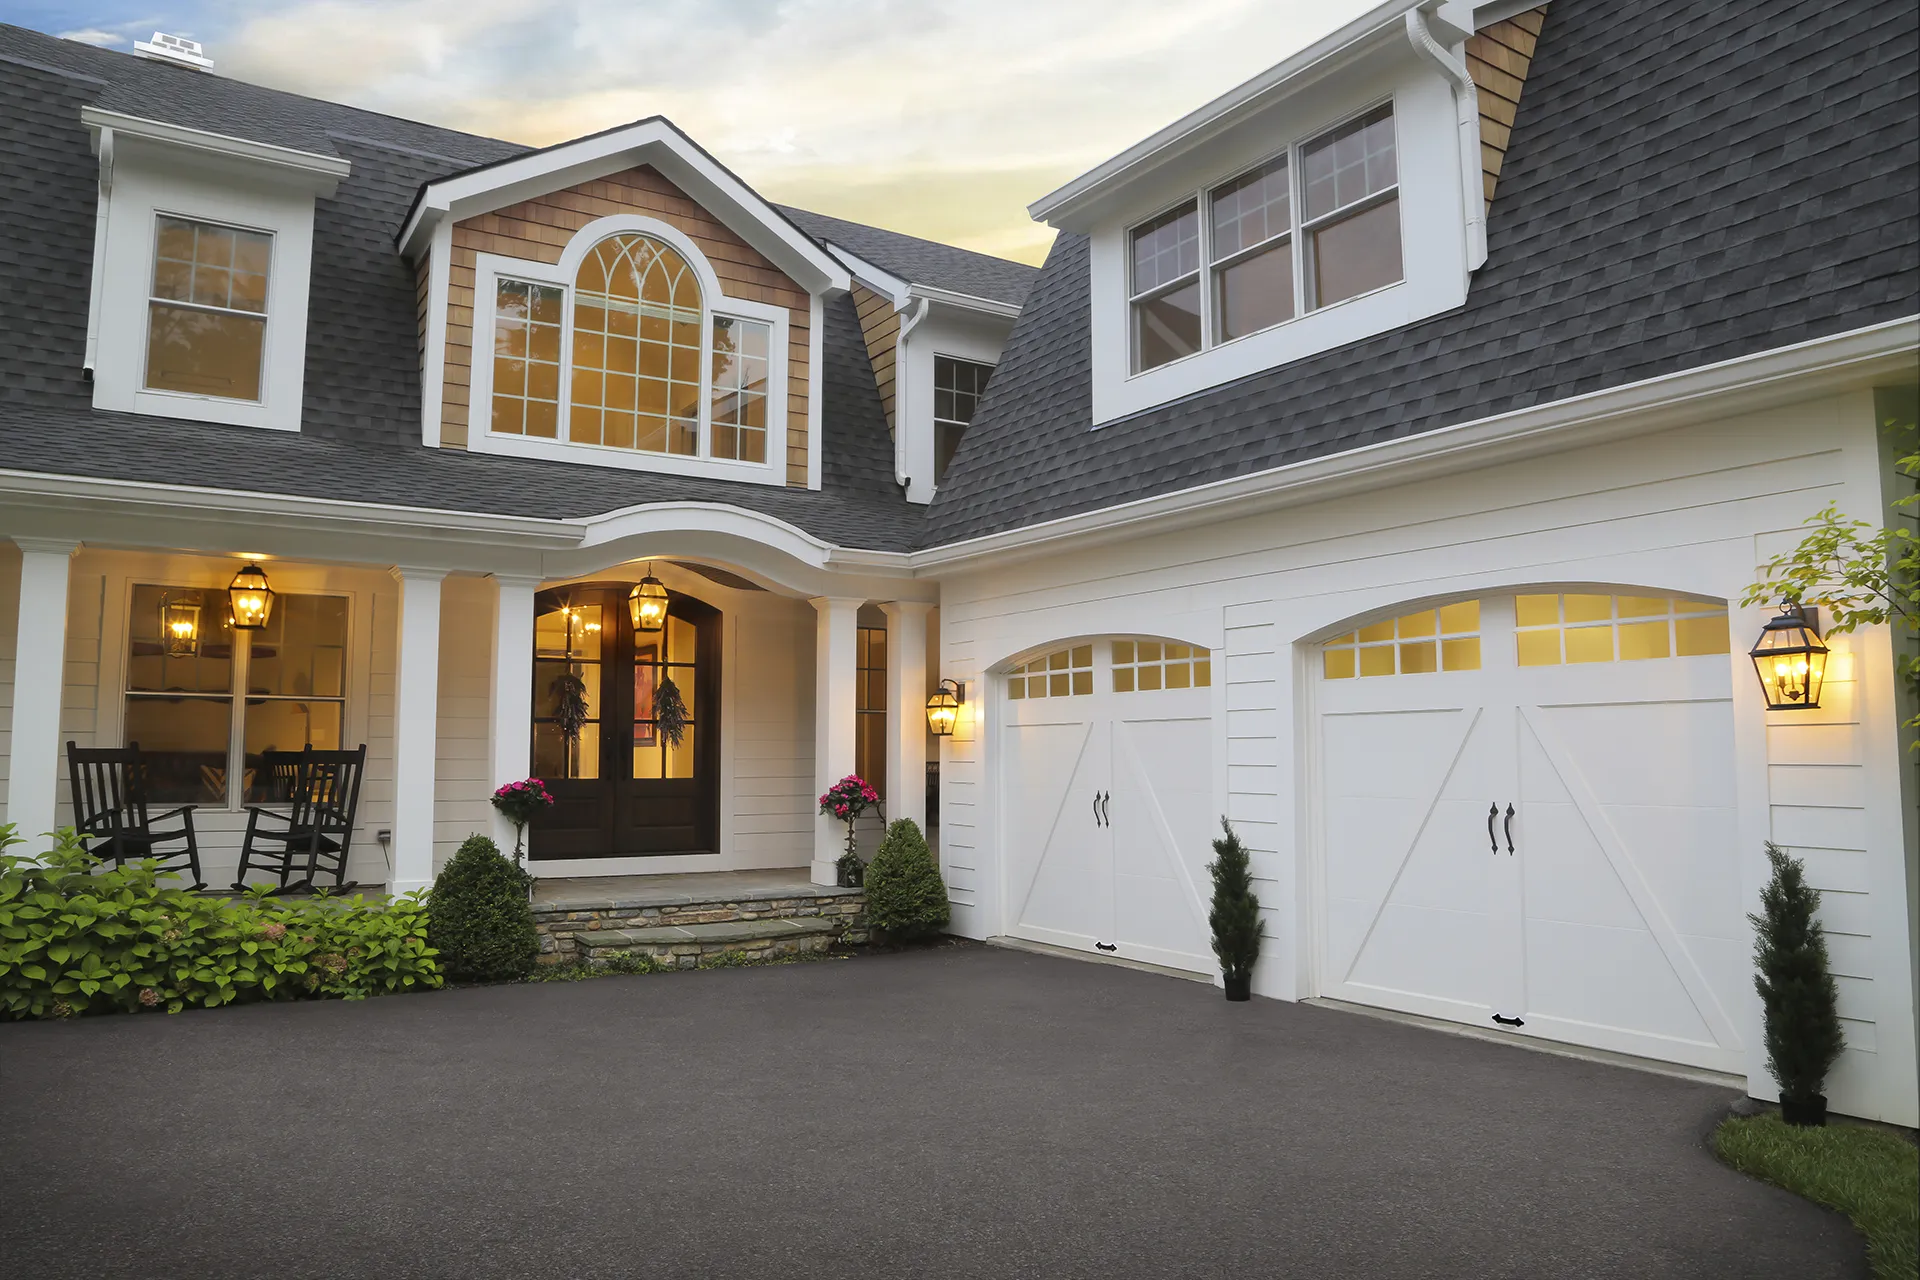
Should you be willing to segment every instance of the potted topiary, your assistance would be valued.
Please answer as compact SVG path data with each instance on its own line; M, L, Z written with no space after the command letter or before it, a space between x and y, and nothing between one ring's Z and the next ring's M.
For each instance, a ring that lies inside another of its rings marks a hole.
M938 935L950 920L949 896L938 867L917 824L908 819L893 821L864 876L869 923L891 940L912 941Z
M538 959L538 939L529 902L529 874L502 855L494 842L483 835L470 836L439 874L428 896L428 944L438 950L440 966L449 980L471 982L506 981L527 976Z
M1769 1070L1779 1086L1783 1121L1794 1126L1818 1126L1826 1124L1825 1079L1845 1045L1838 1013L1838 987L1831 973L1823 928L1816 916L1820 893L1806 883L1803 865L1768 841L1765 848L1773 872L1762 892L1762 914L1748 916L1756 931L1756 987L1762 1003Z
M872 786L857 775L849 775L834 784L819 797L818 808L821 813L829 814L847 823L846 849L836 863L837 877L842 887L860 887L863 882L865 867L856 849L856 821L870 808L879 808L880 796Z
M1249 1001L1251 976L1260 951L1262 937L1257 896L1253 893L1250 856L1225 817L1221 818L1224 835L1211 842L1217 858L1207 866L1214 886L1209 918L1213 950L1221 967L1226 1000Z
M555 798L549 793L541 779L530 778L500 786L492 795L491 803L515 828L514 862L517 866L522 863L524 852L524 831L528 824L541 812L555 803Z

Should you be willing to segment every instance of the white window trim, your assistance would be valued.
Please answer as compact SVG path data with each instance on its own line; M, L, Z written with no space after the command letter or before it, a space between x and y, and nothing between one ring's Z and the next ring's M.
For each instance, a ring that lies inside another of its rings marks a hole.
M787 414L790 313L783 306L727 296L704 254L690 238L669 224L641 215L623 214L597 219L576 232L557 263L546 264L486 253L476 255L470 404L468 411L468 446L471 451L782 486L787 484ZM600 241L615 234L643 234L660 240L680 253L694 273L702 294L699 418L699 457L657 453L568 440L573 364L572 291L581 261ZM491 430L495 295L501 278L557 286L564 290L558 438L550 441ZM767 459L757 463L706 456L711 443L711 323L717 315L761 322L771 325L767 423Z
M1390 199L1400 199L1400 159L1404 152L1400 114L1392 95L1385 95L1250 163L1238 167L1170 201L1151 214L1126 226L1123 231L1127 301L1127 380L1132 381L1232 345L1308 320L1318 314L1406 284L1404 206L1402 232L1402 274L1398 280L1329 304L1313 304L1309 287L1309 238L1318 231ZM1144 292L1133 288L1133 238L1136 231L1170 212L1190 204L1196 209L1198 225L1201 343L1199 350L1144 370L1133 368L1133 309L1136 304L1184 286L1194 272ZM1390 107L1395 133L1396 178L1391 185L1315 217L1306 216L1303 160L1304 148L1384 107ZM1218 271L1284 238L1291 260L1293 292L1292 316L1235 338L1222 340L1216 333L1218 314ZM1284 156L1287 162L1289 229L1215 262L1210 199L1215 190Z
M1322 84L1285 106L1283 118L1248 121L1248 127L1209 145L1209 162L1183 165L1178 183L1089 229L1093 426L1102 425L1333 349L1392 331L1463 304L1470 276L1462 227L1460 160L1451 86L1405 59L1380 59L1350 82ZM1307 244L1299 149L1314 140L1387 104L1393 111L1402 259L1401 280L1326 306L1305 310ZM1216 186L1276 157L1275 134L1288 138L1291 227L1289 249L1294 261L1295 313L1291 318L1232 340L1218 341L1211 225L1205 198ZM1202 245L1202 346L1198 351L1135 374L1132 362L1131 231L1146 221L1190 200L1197 202Z
M93 366L93 404L98 409L296 432L301 427L312 256L314 186L263 166L215 167L176 146L122 133L110 152L112 192L94 266L97 278L91 322L99 326ZM147 389L145 382L150 301L160 215L268 234L272 237L263 338L260 399L251 401L185 392Z
M103 619L102 635L113 637L112 647L102 654L100 689L103 695L94 744L113 747L126 744L125 716L129 697L166 696L131 693L127 688L134 592L140 586L204 592L211 601L223 597L233 574L222 569L208 574L186 574L178 571L148 572L131 567L109 574L107 600L113 605L112 616ZM363 609L362 591L328 582L322 575L275 569L273 580L277 606L279 596L327 595L347 600L347 639L341 697L315 699L342 703L342 746L367 742L366 701L360 655L369 652L368 610ZM197 809L212 813L243 813L248 806L241 785L244 775L246 704L253 695L246 691L252 656L251 637L246 645L235 644L229 693L203 695L209 699L225 696L231 703L226 799L223 803L194 802ZM173 807L155 802L155 808Z

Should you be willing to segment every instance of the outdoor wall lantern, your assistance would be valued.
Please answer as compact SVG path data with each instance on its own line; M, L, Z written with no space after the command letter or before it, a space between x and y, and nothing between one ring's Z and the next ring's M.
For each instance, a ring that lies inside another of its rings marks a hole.
M197 593L191 597L165 593L160 600L160 630L166 657L194 657L197 653L197 647L201 606Z
M943 679L935 693L929 697L926 705L929 728L936 736L949 736L953 733L959 708L965 701L964 688L955 680Z
M659 632L664 628L669 606L668 592L663 583L652 575L650 565L648 574L629 594L629 605L633 627L640 632Z
M257 563L250 562L238 572L228 588L229 602L233 628L243 630L256 630L264 628L271 614L275 593L269 588L267 576Z
M1769 621L1750 654L1770 710L1818 709L1829 649L1821 640L1817 627L1817 610L1792 601L1782 601L1780 614Z

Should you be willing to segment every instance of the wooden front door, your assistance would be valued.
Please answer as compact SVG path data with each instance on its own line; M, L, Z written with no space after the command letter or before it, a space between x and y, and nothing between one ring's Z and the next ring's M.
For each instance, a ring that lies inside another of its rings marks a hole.
M530 827L529 857L542 860L714 853L718 844L719 612L694 598L672 592L666 625L662 632L636 633L626 604L630 583L578 585L542 592L536 600L532 766L558 802ZM678 743L670 742L658 719L661 689L669 680L679 691L689 713Z

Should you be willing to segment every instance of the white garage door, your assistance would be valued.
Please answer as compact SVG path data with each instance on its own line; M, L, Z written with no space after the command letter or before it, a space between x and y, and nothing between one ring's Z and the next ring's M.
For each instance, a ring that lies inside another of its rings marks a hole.
M1004 884L1008 932L1018 937L1199 972L1212 972L1202 897L1214 828L1211 662L1207 650L1153 640L1121 639L1075 644L1033 659L1006 677L1002 765Z
M1318 687L1324 792L1321 990L1327 996L1730 1072L1744 1069L1730 1016L1749 984L1748 933L1740 897L1734 811L1729 642L1724 605L1654 596L1561 594L1483 598L1380 621L1324 645Z

